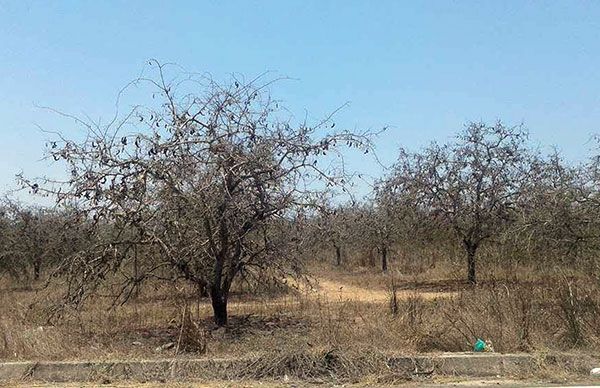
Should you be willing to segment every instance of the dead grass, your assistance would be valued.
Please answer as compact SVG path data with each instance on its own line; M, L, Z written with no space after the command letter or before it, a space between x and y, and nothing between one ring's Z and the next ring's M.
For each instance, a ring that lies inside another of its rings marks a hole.
M474 387L509 387L556 386L565 385L592 386L596 381L592 379L573 379L561 380L503 379L468 379L457 377L437 377L429 380L425 383L421 382L417 386L424 387L434 387L438 388L443 386ZM241 380L239 381L222 381L188 382L183 383L169 382L167 387L178 388L253 388L257 387L266 388L275 388L294 387L303 388L324 386L323 382L310 383L295 380L281 381L264 381ZM14 388L93 388L97 387L98 383L32 383L12 382L3 386ZM358 388L371 387L375 388L390 387L414 387L416 382L408 382L384 383L376 381L362 381L342 384L343 387L352 388ZM122 382L103 384L102 387L113 388L154 388L165 387L165 383L157 382L138 383Z
M600 328L597 321L600 296L597 283L583 276L562 276L543 283L541 276L524 277L519 280L505 278L501 280L488 278L474 290L454 279L425 279L426 275L413 277L364 271L352 272L329 268L319 269L318 282L311 287L266 298L238 293L233 296L230 305L231 324L227 330L215 330L210 320L211 310L207 301L195 302L193 290L185 287L159 286L144 289L135 301L111 310L109 298L98 297L81 311L68 314L62 321L46 323L45 308L59 290L60 284L44 291L9 289L6 282L0 295L0 359L8 360L120 359L124 358L181 357L227 357L270 353L272 368L295 364L322 365L323 357L335 357L336 361L349 370L358 366L344 364L345 354L378 354L382 352L414 353L470 350L476 337L492 341L495 351L505 352L526 351L538 352L575 349L592 352L600 343ZM397 283L395 313L390 306L390 281ZM177 346L158 352L156 348L171 341ZM267 376L276 372L267 368L259 372Z

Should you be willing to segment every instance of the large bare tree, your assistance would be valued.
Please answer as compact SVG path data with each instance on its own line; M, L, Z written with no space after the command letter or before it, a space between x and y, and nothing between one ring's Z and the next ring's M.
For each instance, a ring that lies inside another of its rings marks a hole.
M414 199L416 205L433 219L438 220L450 226L459 238L465 250L467 261L467 279L472 284L476 284L476 253L481 244L493 237L509 222L514 218L516 207L523 193L532 155L527 146L527 132L520 126L508 127L499 122L493 125L478 123L469 124L465 130L458 135L456 142L442 145L434 143L419 153L411 153L401 150L399 158L386 184L388 193L397 193Z
M332 115L312 124L304 120L294 124L293 117L270 96L269 89L272 82L261 77L247 82L234 77L228 83L218 83L205 76L189 75L167 80L165 65L152 62L157 71L157 77L136 80L135 86L150 85L153 98L161 102L158 106L138 106L124 116L104 126L74 117L85 133L85 139L75 140L62 136L49 144L49 157L66 162L70 176L64 181L23 181L34 191L56 195L58 202L76 201L84 219L96 223L96 247L70 256L63 266L76 286L69 298L78 302L111 272L123 277L121 297L126 299L133 289L146 279L184 279L207 291L211 298L215 323L220 326L227 324L227 301L232 284L238 276L271 276L280 278L300 273L301 268L290 246L294 239L286 232L302 211L316 202L329 188L343 184L348 178L341 162L340 145L367 151L371 146L367 133L358 134L335 130Z

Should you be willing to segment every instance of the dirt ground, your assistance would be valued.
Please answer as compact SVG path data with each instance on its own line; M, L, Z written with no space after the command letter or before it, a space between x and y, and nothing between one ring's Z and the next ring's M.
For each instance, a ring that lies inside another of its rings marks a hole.
M389 301L389 292L377 289L369 289L342 282L321 277L317 279L318 288L314 294L321 298L331 301L351 301L371 303L378 302L385 302ZM425 299L432 299L442 297L454 296L455 292L439 291L441 292L416 290L397 290L397 296L400 300L416 294Z

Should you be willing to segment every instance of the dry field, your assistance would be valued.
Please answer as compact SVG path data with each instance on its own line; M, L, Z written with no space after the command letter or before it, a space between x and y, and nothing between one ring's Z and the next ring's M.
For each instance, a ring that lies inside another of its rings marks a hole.
M323 372L306 367L315 353L319 357L379 354L383 352L415 353L420 352L469 351L477 336L490 341L497 352L573 350L592 353L600 343L600 323L597 318L600 295L596 281L583 277L529 277L522 281L488 278L473 290L460 280L435 278L430 274L408 277L392 271L388 274L362 269L353 271L317 265L311 285L292 286L282 291L237 289L230 301L230 327L216 330L211 321L210 304L205 300L197 301L192 290L185 287L166 286L146 287L131 303L111 309L109 296L98 297L80 311L67 314L63 319L49 322L45 311L60 290L58 283L47 289L29 290L4 282L0 298L0 359L5 360L144 359L156 357L241 357L245 355L268 354L269 364L259 371L253 370L249 378L286 374L305 379ZM354 366L348 364L346 372L351 374ZM169 349L159 348L171 342Z

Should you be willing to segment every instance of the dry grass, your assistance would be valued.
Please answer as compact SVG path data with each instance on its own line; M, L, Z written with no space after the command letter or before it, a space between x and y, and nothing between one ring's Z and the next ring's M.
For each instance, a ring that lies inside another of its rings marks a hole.
M526 387L551 385L560 387L560 383L572 385L576 383L580 386L592 386L596 381L588 379L584 380L571 377L567 380L557 381L553 380L509 379L468 379L457 377L437 377L418 385L424 387L456 386L473 387ZM189 382L183 383L169 382L168 387L177 388L253 388L257 387L266 388L284 388L295 387L299 388L320 387L325 385L321 382L309 383L301 381L264 381L240 380L242 381L221 381ZM98 387L98 383L26 383L14 382L3 386L14 388L93 388ZM370 387L374 388L391 387L414 387L415 383L399 382L391 384L374 381L359 381L361 382L346 383L341 386L349 388L359 388ZM165 383L158 382L136 383L119 383L103 384L102 387L113 388L154 388L165 387Z
M567 350L591 351L600 344L600 328L597 320L600 303L598 284L585 277L559 276L543 282L541 276L525 276L518 281L488 279L473 290L457 280L422 276L383 275L374 271L352 272L328 268L318 268L320 283L300 291L277 294L270 298L234 293L230 305L231 324L227 330L214 330L210 320L210 305L205 301L196 303L192 289L167 286L146 288L129 304L110 310L110 299L98 297L81 311L71 313L59 322L48 324L43 311L61 286L41 292L13 289L6 282L0 295L0 358L5 360L142 358L180 356L228 357L268 353L270 368L314 365L303 372L320 375L323 357L334 357L339 366L351 371L358 366L344 364L345 354L378 354L382 352L407 352L469 351L477 336L491 341L497 352ZM389 288L393 277L396 288L395 308L390 305L392 294ZM173 348L159 352L155 348L169 342L177 344ZM275 374L276 370L253 368L266 376ZM299 370L287 370L293 374Z

